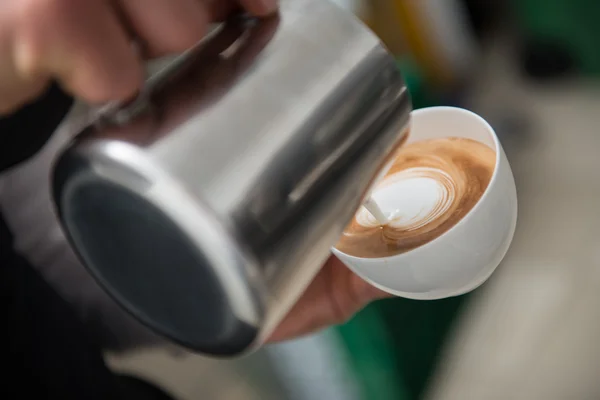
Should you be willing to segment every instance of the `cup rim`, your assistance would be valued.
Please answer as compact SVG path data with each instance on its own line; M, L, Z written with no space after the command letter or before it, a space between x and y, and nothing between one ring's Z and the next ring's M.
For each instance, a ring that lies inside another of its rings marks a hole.
M382 261L387 261L410 257L413 257L416 252L428 251L428 248L434 246L443 238L450 235L466 222L481 206L481 205L489 196L492 186L496 184L501 162L502 148L496 133L492 126L482 117L474 112L461 107L445 106L432 106L411 111L411 121L413 115L429 113L439 111L449 111L461 113L475 118L484 126L491 137L494 143L496 159L492 176L483 194L474 206L453 226L441 235L430 241L403 253L397 254L392 256L371 258L353 256L339 250L333 245L332 252L336 255L341 255L350 260L357 260L376 263Z

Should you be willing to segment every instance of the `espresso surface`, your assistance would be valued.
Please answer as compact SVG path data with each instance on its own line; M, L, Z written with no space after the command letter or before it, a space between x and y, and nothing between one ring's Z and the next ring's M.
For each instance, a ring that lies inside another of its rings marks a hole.
M416 142L401 148L394 163L374 192L373 197L389 220L385 225L381 225L363 206L345 231L336 248L344 253L361 258L374 258L387 257L410 251L435 239L450 229L464 217L477 203L486 189L493 175L496 159L494 150L479 142L463 138L444 138Z

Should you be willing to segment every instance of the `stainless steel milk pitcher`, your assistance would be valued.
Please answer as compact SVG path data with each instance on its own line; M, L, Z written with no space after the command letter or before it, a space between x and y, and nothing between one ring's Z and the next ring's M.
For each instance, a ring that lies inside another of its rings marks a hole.
M137 100L105 108L74 140L56 162L53 179L54 196L59 216L72 244L91 273L120 304L149 327L192 350L220 356L238 355L261 344L286 314L329 256L331 248L366 196L372 182L398 144L405 138L411 109L408 93L394 60L375 36L352 15L323 0L283 0L280 15L263 21L240 17L227 23L165 71L151 79Z

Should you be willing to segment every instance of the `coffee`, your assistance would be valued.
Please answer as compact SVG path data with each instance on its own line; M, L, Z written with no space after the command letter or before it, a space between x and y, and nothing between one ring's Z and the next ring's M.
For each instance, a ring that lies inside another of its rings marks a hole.
M388 219L388 223L381 225L364 207L359 211L346 229L341 239L336 246L339 251L355 257L368 258L388 257L410 251L435 239L457 224L477 203L487 188L495 169L496 157L494 150L480 142L464 138L451 137L414 142L400 149L392 166L375 190L373 197Z

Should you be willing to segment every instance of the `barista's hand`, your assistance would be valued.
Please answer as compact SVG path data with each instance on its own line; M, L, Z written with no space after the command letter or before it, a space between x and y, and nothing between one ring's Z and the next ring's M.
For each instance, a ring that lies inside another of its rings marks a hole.
M367 283L342 264L338 259L332 256L327 262L301 298L268 341L273 342L289 339L316 331L325 327L342 323L348 319L372 301L391 296Z
M124 99L134 95L143 82L142 58L149 58L183 51L189 48L202 38L210 22L223 19L239 5L256 16L263 16L275 12L277 0L31 0L0 0L0 115L10 113L39 95L54 78L68 91L78 97L93 103ZM131 45L134 41L143 47L143 56Z

